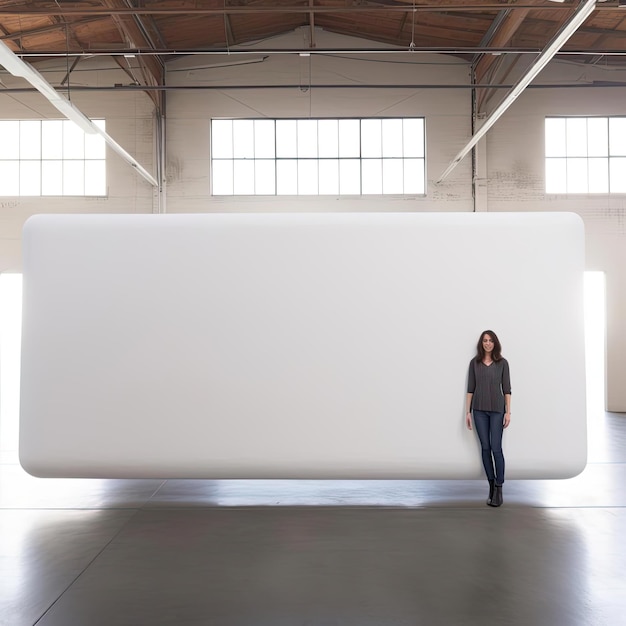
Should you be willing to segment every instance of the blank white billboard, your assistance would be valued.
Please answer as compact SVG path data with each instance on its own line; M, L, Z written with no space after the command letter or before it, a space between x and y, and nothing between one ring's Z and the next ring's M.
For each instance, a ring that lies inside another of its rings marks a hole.
M586 436L583 307L584 233L581 219L569 213L426 214L317 214L99 215L43 215L30 218L24 228L24 289L20 443L20 463L33 475L55 477L272 478L480 478L483 473L476 434L464 428L464 405L468 367L482 330L496 331L512 371L512 421L503 438L508 478L564 478L578 474L586 464Z

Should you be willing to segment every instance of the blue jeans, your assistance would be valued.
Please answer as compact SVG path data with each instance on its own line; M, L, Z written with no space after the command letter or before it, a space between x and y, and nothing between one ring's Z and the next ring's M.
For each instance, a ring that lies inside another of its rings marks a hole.
M503 425L504 413L488 411L473 410L473 413L476 430L481 444L482 458L483 464L488 480L495 480L496 485L502 485L504 481L505 463L502 447Z

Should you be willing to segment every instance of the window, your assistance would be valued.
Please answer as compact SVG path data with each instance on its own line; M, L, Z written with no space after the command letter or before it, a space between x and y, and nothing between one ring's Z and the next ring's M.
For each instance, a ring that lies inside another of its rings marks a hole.
M546 174L546 193L626 193L626 117L553 117L545 119Z
M0 124L0 196L106 196L106 182L105 141L100 135L84 133L78 126L69 120L20 120L10 121L2 120ZM103 131L106 126L104 120L93 120Z
M423 118L380 119L296 119L272 120L266 119L212 120L211 135L212 195L316 195L425 194L425 147Z

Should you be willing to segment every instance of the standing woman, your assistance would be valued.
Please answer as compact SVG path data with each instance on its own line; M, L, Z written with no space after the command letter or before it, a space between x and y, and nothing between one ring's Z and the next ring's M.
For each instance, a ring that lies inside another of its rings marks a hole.
M502 447L503 430L510 424L511 396L511 387L508 361L501 356L501 343L493 331L487 330L481 334L477 346L477 355L470 361L466 405L466 424L468 429L472 430L472 410L475 427L481 444L483 465L489 482L489 497L486 504L498 508L503 502L502 489L505 471L505 463Z

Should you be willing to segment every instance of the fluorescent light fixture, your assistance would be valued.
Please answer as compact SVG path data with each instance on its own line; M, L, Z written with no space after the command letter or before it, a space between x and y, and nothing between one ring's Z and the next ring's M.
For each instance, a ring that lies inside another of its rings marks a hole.
M66 117L74 122L85 132L91 134L95 134L94 126L90 120L76 108L73 105L69 100L55 90L38 71L18 57L8 47L4 42L0 41L0 64L4 66L12 75L23 78L26 80L49 100L52 105Z
M92 123L96 132L102 136L107 144L112 149L128 163L132 167L136 169L139 174L154 186L158 187L159 185L156 179L131 155L109 135L104 131Z
M572 18L560 31L542 52L534 64L528 71L514 86L502 102L485 121L478 131L474 134L468 144L457 154L437 181L438 184L443 181L457 165L470 151L521 94L524 90L555 55L595 9L596 0L589 0L580 4Z
M0 64L14 76L24 78L36 89L64 116L79 126L85 133L101 135L109 146L138 172L143 177L155 187L159 186L157 180L135 159L125 150L109 135L98 127L66 98L55 89L40 73L13 53L9 47L0 40Z

